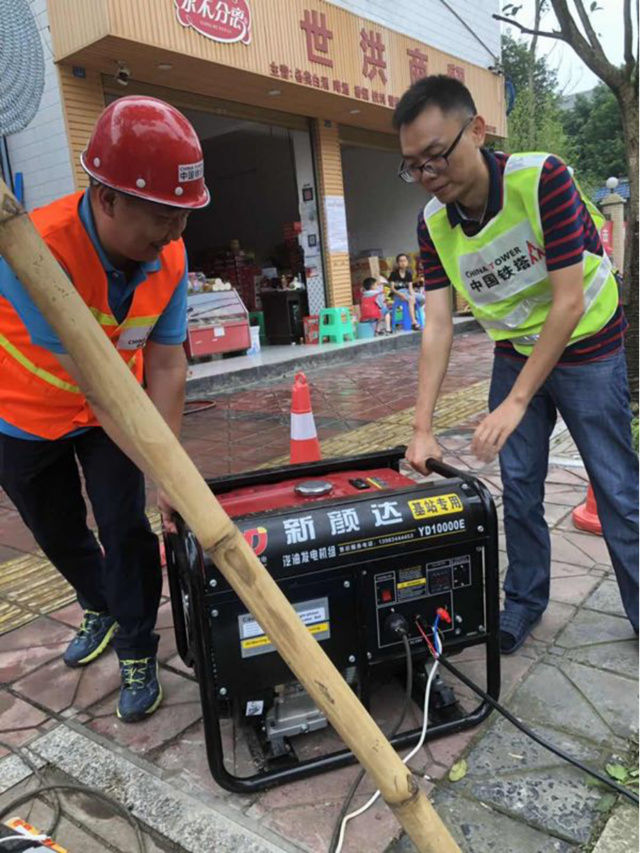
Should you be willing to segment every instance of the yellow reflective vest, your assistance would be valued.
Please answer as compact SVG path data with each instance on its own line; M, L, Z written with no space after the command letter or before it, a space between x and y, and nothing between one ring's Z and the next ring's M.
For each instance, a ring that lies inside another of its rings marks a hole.
M538 187L543 166L548 153L515 153L508 158L504 173L503 208L474 236L466 236L461 227L451 228L445 205L433 198L424 208L424 219L441 262L452 284L467 300L475 317L494 341L509 339L518 352L528 356L536 343L551 307L552 293L546 262L543 231L538 200ZM568 343L573 344L600 331L612 317L618 305L618 291L611 264L606 252L601 256L585 251L583 255L584 295L584 312ZM577 188L599 231L604 221L603 216Z

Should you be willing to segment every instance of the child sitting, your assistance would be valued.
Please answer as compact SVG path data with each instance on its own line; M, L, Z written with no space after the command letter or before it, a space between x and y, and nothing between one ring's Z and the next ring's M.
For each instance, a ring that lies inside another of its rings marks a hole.
M376 335L383 334L384 330L389 335L391 331L390 320L390 309L386 303L385 299L384 292L377 284L376 279L371 276L363 280L362 290L360 298L360 322L376 322Z

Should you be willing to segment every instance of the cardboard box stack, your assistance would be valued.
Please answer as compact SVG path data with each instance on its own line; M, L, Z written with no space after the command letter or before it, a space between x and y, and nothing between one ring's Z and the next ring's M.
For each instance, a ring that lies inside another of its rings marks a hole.
M237 291L248 311L255 310L256 297L255 278L260 275L260 268L255 266L253 258L244 254L234 254L227 252L208 256L203 267L210 278L220 278L231 283L232 287Z
M379 278L381 273L380 266L380 257L373 255L363 257L351 260L350 266L352 287L352 293L353 303L358 304L363 282L365 278L370 277Z

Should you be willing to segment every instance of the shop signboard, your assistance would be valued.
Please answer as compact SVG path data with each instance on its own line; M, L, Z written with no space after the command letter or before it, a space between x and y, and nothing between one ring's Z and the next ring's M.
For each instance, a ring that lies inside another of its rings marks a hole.
M224 56L225 64L269 76L282 83L293 84L393 109L408 86L429 74L445 74L465 82L473 91L490 133L501 135L505 131L502 81L488 71L416 40L409 35L398 32L317 0L252 0L253 9L247 0L164 0L174 3L179 23L217 42L252 44L250 54ZM252 27L257 35L252 42Z
M192 28L202 35L215 41L225 43L235 43L240 42L248 46L251 41L251 12L248 0L174 0L178 21L185 27Z
M613 227L614 223L611 221L606 221L603 225L600 233L603 246L606 252L612 257L614 253L613 234Z
M428 74L445 74L463 81L473 93L479 113L485 117L490 134L505 136L504 78L481 65L471 63L454 54L463 49L452 39L449 53L418 40L407 25L404 32L386 27L324 0L164 0L152 3L147 0L69 0L48 4L58 63L73 58L73 65L86 64L108 75L114 54L131 65L134 80L157 83L156 67L165 63L167 53L171 53L175 87L187 91L275 109L295 115L312 115L345 122L340 100L347 100L350 115L363 114L363 119L348 119L345 123L357 125L366 117L365 126L390 133L387 112L394 109L403 93L414 82ZM301 95L305 89L317 97L318 113ZM154 49L155 54L136 52L137 44ZM90 14L86 6L102 10L103 14ZM365 10L368 3L349 4ZM200 62L210 63L211 73Z

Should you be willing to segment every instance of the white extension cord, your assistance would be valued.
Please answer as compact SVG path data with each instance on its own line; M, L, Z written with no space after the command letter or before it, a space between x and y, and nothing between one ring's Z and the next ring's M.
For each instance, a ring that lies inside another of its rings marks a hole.
M432 683L438 668L438 661L436 659L430 671L425 690L425 697L423 707L423 725L419 741L409 754L402 759L404 764L407 764L422 747L426 737L428 725L428 713L429 701ZM338 841L334 853L341 853L345 834L346 826L349 821L361 815L373 805L377 800L380 794L378 789L367 802L358 809L345 816L342 821ZM439 638L437 641L439 646Z

